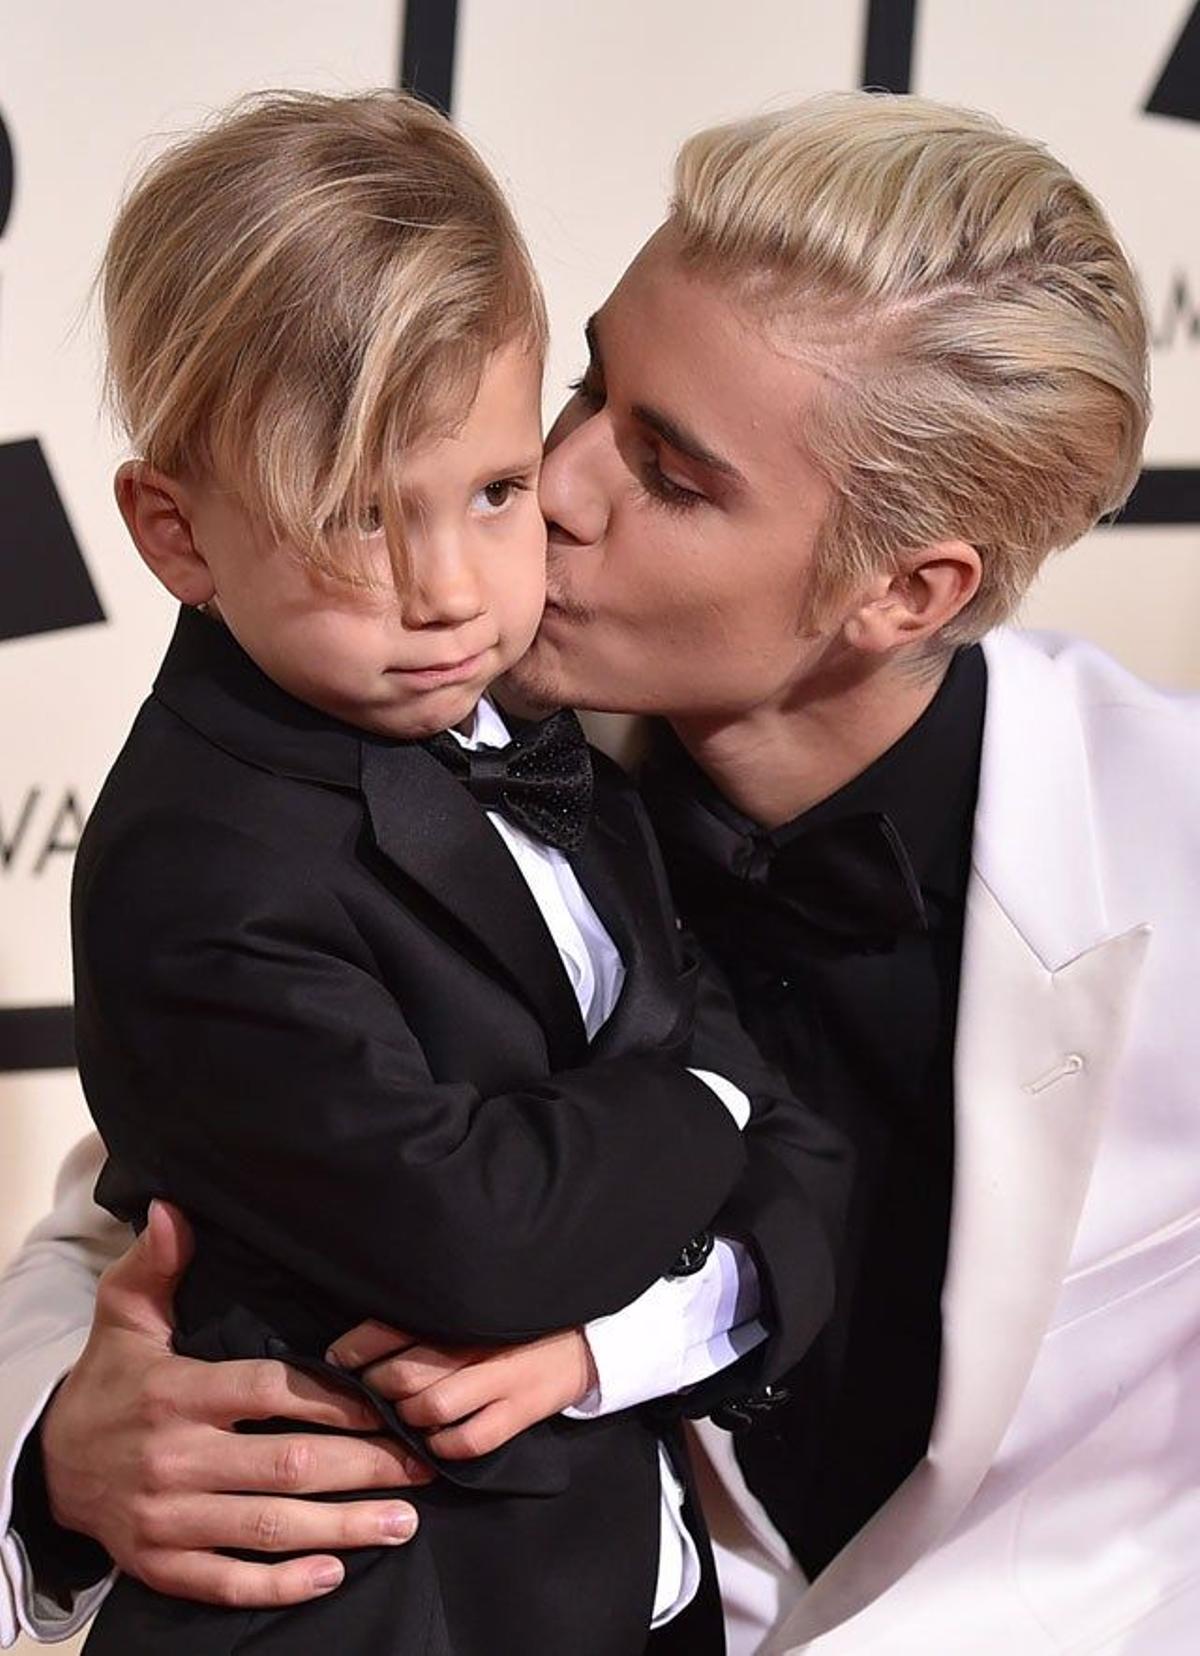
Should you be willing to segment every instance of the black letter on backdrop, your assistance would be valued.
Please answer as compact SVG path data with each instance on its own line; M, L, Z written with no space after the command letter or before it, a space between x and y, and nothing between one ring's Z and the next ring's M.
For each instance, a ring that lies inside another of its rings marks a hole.
M863 88L896 93L908 93L911 87L917 5L917 0L868 0L862 80Z
M401 85L449 115L452 109L458 5L456 0L407 0L404 10Z
M3 234L10 214L14 192L15 167L12 147L2 113L0 113L0 235Z
M1194 8L1185 23L1158 81L1145 106L1146 112L1200 122L1200 3Z
M29 439L0 445L0 641L101 622L105 617L39 442Z

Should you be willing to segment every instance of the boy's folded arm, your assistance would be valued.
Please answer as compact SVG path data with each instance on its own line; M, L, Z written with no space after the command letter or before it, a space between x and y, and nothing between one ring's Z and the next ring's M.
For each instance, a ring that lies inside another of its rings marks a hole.
M761 1296L756 1265L746 1246L719 1236L703 1265L690 1275L661 1277L630 1304L614 1314L590 1321L583 1330L592 1359L596 1382L586 1396L563 1412L574 1418L593 1418L670 1396L709 1381L760 1345L768 1336L759 1316Z
M744 1162L741 1134L711 1088L672 1062L652 1056L617 1057L489 1097L465 1082L437 1083L395 997L354 956L352 929L331 895L302 885L278 857L232 836L231 855L213 875L156 865L153 921L136 922L149 906L128 901L143 858L105 858L80 894L76 946L82 957L79 1033L92 1106L117 1162L147 1194L161 1194L318 1289L346 1311L451 1338L518 1338L583 1322L626 1303L666 1269L727 1196ZM92 1039L127 1056L121 1074L86 1060Z
M566 1414L583 1419L674 1395L680 1411L695 1417L775 1382L803 1356L831 1310L836 1256L852 1170L848 1146L815 1112L787 1096L782 1078L765 1062L737 1018L730 993L713 964L701 956L695 1031L690 1055L699 1075L752 1096L751 1117L746 1126L747 1168L714 1224L715 1246L700 1270L689 1276L662 1278L617 1312L590 1322L584 1329L598 1380L592 1391Z

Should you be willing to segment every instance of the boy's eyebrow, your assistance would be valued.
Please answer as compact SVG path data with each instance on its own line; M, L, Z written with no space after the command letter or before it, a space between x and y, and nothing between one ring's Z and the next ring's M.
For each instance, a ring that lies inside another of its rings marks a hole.
M676 451L713 471L733 483L745 487L746 479L734 464L720 455L679 422L661 411L643 403L633 404L631 411L636 419L649 427ZM585 338L593 365L602 370L602 356L600 350L595 315L585 323Z
M489 469L485 475L485 479L513 476L518 477L538 469L541 465L543 456L540 450L534 454L528 455Z

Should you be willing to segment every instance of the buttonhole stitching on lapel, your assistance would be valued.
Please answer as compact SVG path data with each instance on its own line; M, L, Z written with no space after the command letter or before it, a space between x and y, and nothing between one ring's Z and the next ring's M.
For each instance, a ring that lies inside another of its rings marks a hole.
M1073 1053L1067 1055L1063 1060L1041 1076L1025 1085L1024 1090L1031 1095L1037 1095L1053 1086L1062 1079L1081 1072L1085 1067L1085 1060L1081 1054Z

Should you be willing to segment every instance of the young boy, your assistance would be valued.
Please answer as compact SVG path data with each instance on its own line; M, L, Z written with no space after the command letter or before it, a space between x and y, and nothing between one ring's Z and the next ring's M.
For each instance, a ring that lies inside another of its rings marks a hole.
M105 263L111 390L139 458L118 471L117 500L142 558L184 607L159 677L98 802L78 857L74 907L79 1062L89 1102L110 1152L99 1199L137 1224L155 1195L175 1199L194 1221L198 1250L177 1305L180 1350L203 1357L270 1355L317 1367L332 1338L363 1316L451 1340L514 1340L617 1311L661 1275L703 1268L710 1222L754 1247L775 1332L726 1384L740 1392L790 1365L816 1328L773 1289L802 1246L810 1306L830 1299L829 1237L843 1176L838 1143L798 1106L780 1101L718 992L685 961L641 807L620 774L588 753L572 714L512 730L482 694L530 645L543 605L544 528L537 505L543 309L526 253L492 178L445 120L400 94L341 99L277 94L244 107L156 163L121 210ZM720 1619L696 1592L705 1543L682 1528L676 1479L659 1443L672 1429L631 1411L586 1422L551 1421L479 1460L448 1460L385 1405L385 1426L439 1468L409 1546L348 1555L342 1590L313 1605L262 1614L186 1604L122 1577L103 1606L87 1648L94 1653L328 1652L638 1656L655 1624L684 1611L688 1652L721 1651Z

